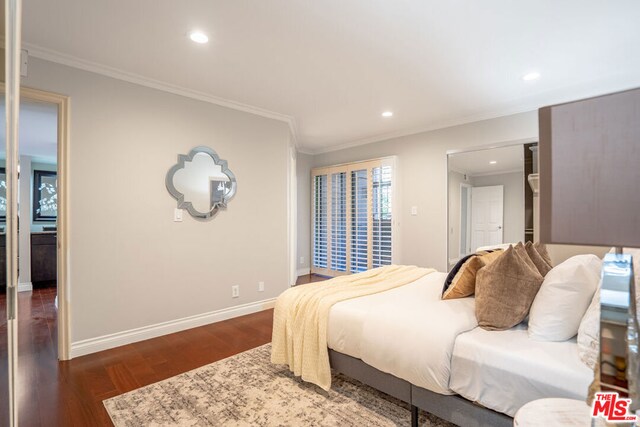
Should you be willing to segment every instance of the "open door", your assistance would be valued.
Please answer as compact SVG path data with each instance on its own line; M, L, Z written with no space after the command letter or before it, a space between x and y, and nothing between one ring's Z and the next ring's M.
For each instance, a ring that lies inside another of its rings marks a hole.
M17 412L17 369L18 351L17 304L18 269L17 233L18 229L18 134L20 91L21 0L3 0L4 20L3 33L5 41L4 59L5 113L4 121L6 125L0 150L0 157L4 164L1 186L0 203L0 214L4 214L4 222L1 226L4 232L0 234L0 255L2 259L0 266L4 273L3 293L1 299L0 312L3 318L0 324L0 388L0 425L13 427L18 425Z

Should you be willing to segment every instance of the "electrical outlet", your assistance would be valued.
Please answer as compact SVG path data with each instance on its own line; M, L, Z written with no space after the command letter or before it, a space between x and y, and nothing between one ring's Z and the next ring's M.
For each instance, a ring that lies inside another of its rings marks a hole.
M263 292L264 290L264 282L260 281L262 282L258 282L258 290L259 292Z
M301 264L304 264L304 256L301 256L299 260L300 265Z
M178 208L175 208L174 211L174 222L182 222L183 220L183 210Z
M418 207L416 206L412 206L411 209L411 215L413 216L417 216L418 214Z
M239 285L233 285L232 288L232 298L236 298L239 297Z

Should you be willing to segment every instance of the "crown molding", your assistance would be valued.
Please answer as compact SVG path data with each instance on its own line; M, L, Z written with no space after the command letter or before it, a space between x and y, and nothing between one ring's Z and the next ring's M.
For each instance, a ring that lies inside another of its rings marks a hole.
M318 154L318 153L312 150L305 148L301 147L297 147L297 152L302 154L309 155L313 155Z
M258 107L215 96L204 92L190 89L119 69L95 62L86 60L54 50L28 43L23 43L21 47L27 51L29 56L94 73L119 80L174 94L235 110L287 123L295 146L298 147L298 132L295 117L272 111ZM4 38L0 42L4 48Z

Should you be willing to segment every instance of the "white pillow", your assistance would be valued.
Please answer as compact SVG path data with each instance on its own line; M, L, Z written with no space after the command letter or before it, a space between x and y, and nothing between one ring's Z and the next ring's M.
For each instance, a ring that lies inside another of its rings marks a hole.
M564 341L568 340L576 335L582 319L600 282L602 262L597 256L590 254L574 256L553 268L545 277L538 293L533 301L529 315L528 333L530 338L540 341Z
M595 292L591 302L584 316L581 321L578 331L577 340L579 355L583 363L593 370L595 370L599 354L600 342L600 288L598 287Z

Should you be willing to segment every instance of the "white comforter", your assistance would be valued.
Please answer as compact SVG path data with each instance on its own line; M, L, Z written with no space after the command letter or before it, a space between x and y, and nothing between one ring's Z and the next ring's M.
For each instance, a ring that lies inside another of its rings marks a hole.
M381 293L337 303L330 309L328 329L328 347L334 350L361 359L369 365L419 386L441 394L454 394L449 388L451 358L455 340L458 335L476 327L477 323L474 311L474 298L442 301L441 294L446 273L435 272L402 287Z

